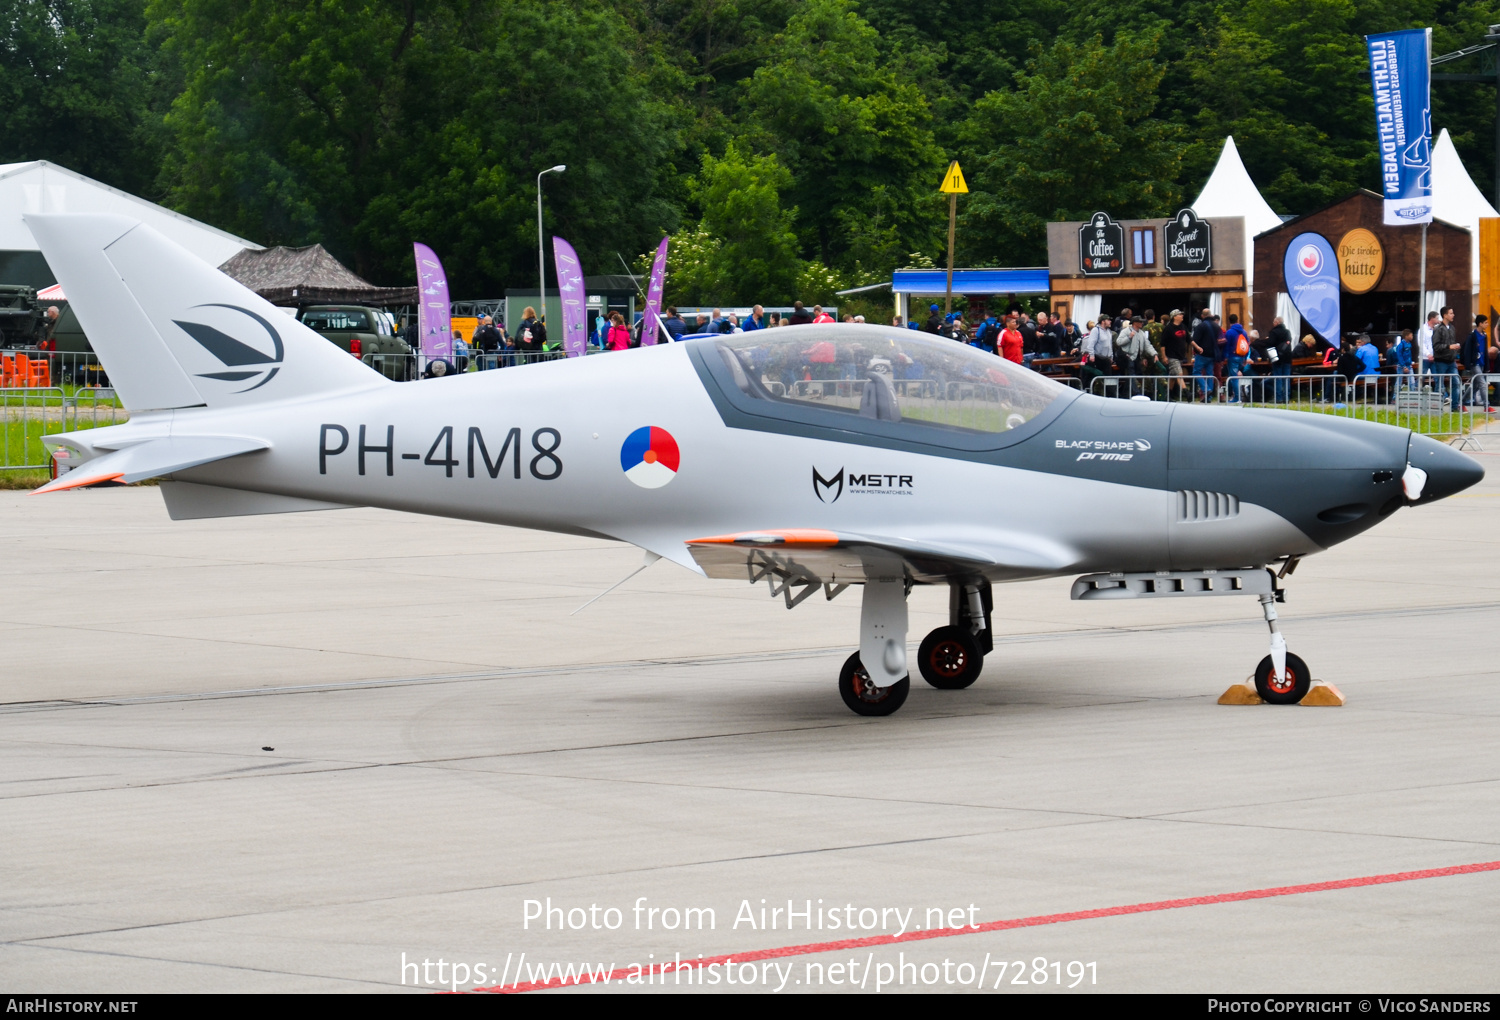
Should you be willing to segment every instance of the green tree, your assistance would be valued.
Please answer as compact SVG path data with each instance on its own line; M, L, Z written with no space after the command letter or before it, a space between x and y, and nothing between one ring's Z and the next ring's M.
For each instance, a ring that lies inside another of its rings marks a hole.
M151 195L162 146L157 127L160 79L155 55L145 42L144 0L0 0L0 85L0 163L45 159L137 194Z
M1072 5L1059 0L861 0L859 12L879 33L888 64L903 68L903 76L920 87L933 111L933 124L938 143L951 150L958 145L959 131L975 99L987 92L1008 87L1016 70L1023 68L1032 43L1054 38L1067 19Z
M1357 187L1378 185L1369 81L1359 76L1366 63L1353 0L1251 0L1243 5L1225 5L1189 55L1189 88L1192 96L1191 143L1184 150L1185 177L1193 194L1211 171L1225 135L1231 135L1268 202L1283 210L1306 211L1334 200Z
M848 0L809 0L772 42L775 59L761 66L746 84L743 103L748 142L761 151L774 151L793 176L787 199L799 209L798 232L805 252L834 267L850 264L849 217L863 214L878 189L891 198L886 221L908 249L930 244L939 222L938 204L933 198L944 160L932 137L930 112L921 90L882 63L876 31L859 17Z
M724 239L712 235L701 223L671 236L664 292L664 305L690 307L711 304L717 299L719 253ZM632 265L634 272L643 277L649 276L655 255L655 251L647 251L637 256Z
M1084 219L1100 208L1120 217L1164 214L1173 210L1181 195L1175 185L1181 157L1176 129L1154 116L1163 69L1154 59L1157 48L1155 36L1119 39L1108 47L1098 36L1082 44L1060 41L1045 50L1039 48L1011 90L990 92L977 102L965 137L975 155L969 180L973 194L962 200L961 259L1008 265L1041 264L1045 259L1047 222Z
M802 265L797 256L797 240L793 227L797 210L784 208L780 193L791 184L791 175L774 156L743 155L732 142L721 159L705 154L692 194L703 212L700 229L719 242L706 268L694 282L697 302L684 299L682 303L788 303L794 298Z
M610 10L594 6L504 0L487 13L483 48L452 47L454 71L444 75L428 68L434 80L421 91L459 93L446 121L415 116L401 150L399 177L366 217L374 241L394 217L412 238L436 237L490 280L531 283L535 278L535 175L544 168L563 163L568 169L562 175L549 175L544 186L547 231L571 240L590 274L612 271L622 254L647 246L678 225L680 210L669 196L676 171L671 158L678 144L669 108L650 93L647 75L632 62L638 40L628 25ZM409 243L387 257L409 265Z
M570 169L547 183L549 227L573 242L589 267L608 266L617 250L634 251L658 230L675 225L676 209L657 194L674 136L636 66L637 41L627 23L607 8L532 0L248 0L152 0L151 15L175 60L191 71L167 121L175 144L162 178L182 211L268 243L322 243L362 274L383 283L412 277L410 241L429 242L443 257L456 293L493 293L506 282L535 280L535 173L560 162Z

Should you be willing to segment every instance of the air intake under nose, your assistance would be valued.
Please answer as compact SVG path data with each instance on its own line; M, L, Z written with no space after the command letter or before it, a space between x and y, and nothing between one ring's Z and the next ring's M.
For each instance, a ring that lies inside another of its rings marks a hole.
M1182 523L1190 523L1233 519L1239 515L1239 501L1236 496L1217 492L1198 490L1180 490L1176 492L1177 502L1177 522Z

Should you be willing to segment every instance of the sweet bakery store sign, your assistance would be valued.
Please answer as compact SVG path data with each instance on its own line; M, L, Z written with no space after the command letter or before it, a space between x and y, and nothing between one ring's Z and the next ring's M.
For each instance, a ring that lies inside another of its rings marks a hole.
M1165 224L1163 234L1165 253L1165 267L1169 273L1178 274L1205 273L1211 271L1211 225L1206 221L1202 220L1190 209L1183 209Z

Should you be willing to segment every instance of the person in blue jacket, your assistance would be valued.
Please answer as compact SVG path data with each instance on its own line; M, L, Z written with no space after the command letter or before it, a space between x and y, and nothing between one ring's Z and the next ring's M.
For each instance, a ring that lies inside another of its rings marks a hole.
M1488 374L1500 367L1500 350L1489 338L1488 316L1481 314L1475 317L1474 328L1462 346L1459 356L1460 367L1469 370L1473 403L1487 408L1490 403Z

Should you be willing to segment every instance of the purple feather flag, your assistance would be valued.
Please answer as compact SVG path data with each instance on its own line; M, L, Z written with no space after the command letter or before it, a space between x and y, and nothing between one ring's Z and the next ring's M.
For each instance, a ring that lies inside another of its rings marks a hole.
M669 240L669 236L663 238L659 245L653 263L647 291L645 310L642 326L641 345L645 346L657 343L661 331L660 320L665 274L665 269Z
M441 262L430 247L414 242L414 252L417 271L419 296L418 314L419 346L422 363L419 367L424 369L427 362L440 359L453 366L449 289Z
M576 251L566 240L554 235L553 240L555 267L562 309L563 346L567 357L577 357L586 354L587 337L585 324L586 314L586 298L584 278Z

